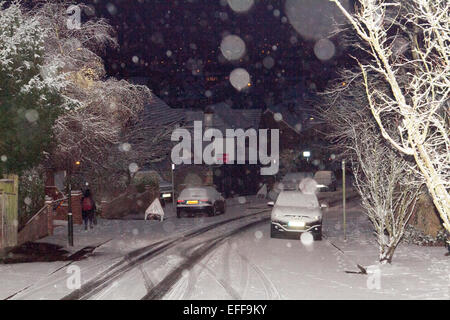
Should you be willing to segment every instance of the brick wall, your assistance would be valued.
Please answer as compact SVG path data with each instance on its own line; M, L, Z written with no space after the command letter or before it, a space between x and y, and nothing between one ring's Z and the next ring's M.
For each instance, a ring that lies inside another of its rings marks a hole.
M78 224L79 225L83 224L82 216L81 203L82 194L81 191L72 191L72 208L73 220L74 224ZM57 209L55 215L54 220L60 220L67 221L68 208L68 204L67 201L60 205Z
M139 193L134 186L130 186L125 193L115 198L111 202L103 201L101 203L101 214L102 218L111 219L119 219L129 214L144 214L146 210L154 200L159 197L159 188L146 188L146 191L142 193Z

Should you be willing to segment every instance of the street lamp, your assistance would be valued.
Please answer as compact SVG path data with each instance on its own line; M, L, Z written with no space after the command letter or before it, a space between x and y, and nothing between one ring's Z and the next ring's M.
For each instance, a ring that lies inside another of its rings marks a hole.
M72 175L73 165L71 161L69 161L68 176L68 242L69 246L74 246L73 235L73 222L72 201ZM77 161L73 164L75 164L75 172L81 165L81 161Z

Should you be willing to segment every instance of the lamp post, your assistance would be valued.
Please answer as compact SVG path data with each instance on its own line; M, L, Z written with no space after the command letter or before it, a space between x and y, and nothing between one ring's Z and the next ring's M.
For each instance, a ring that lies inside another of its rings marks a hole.
M72 199L72 176L73 166L72 161L69 160L68 177L68 245L70 246L74 246L73 231L73 220ZM75 165L77 169L81 165L81 161L76 161Z

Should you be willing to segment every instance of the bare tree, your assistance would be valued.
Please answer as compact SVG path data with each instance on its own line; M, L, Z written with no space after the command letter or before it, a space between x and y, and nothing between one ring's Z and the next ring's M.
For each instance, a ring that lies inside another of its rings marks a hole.
M402 158L383 141L381 135L374 135L369 126L365 126L357 131L353 127L353 146L357 161L352 161L356 187L362 198L362 205L373 225L379 248L379 262L384 263L391 263L395 250L402 238L409 219L414 211L420 186L408 162Z
M342 74L343 78L336 82L323 97L324 105L322 112L323 117L330 127L331 131L328 136L336 147L336 151L343 157L351 159L355 180L355 185L362 199L362 206L373 225L379 248L379 259L381 263L391 262L396 248L403 236L407 224L414 210L420 188L424 180L416 174L415 163L405 155L401 154L384 139L376 122L372 117L363 85L359 78L348 78L351 73L344 71Z
M163 119L150 119L146 117L146 112L152 112L152 100L157 98L153 96L148 98L145 112L141 112L139 117L135 118L128 122L125 128L123 128L119 137L120 141L112 146L108 153L108 170L104 171L110 181L116 181L125 179L124 183L127 187L131 183L136 172L141 168L152 163L161 161L170 157L170 154L172 146L171 135L174 129L179 124L179 120L177 119L163 121Z
M151 98L151 92L145 87L135 86L123 81L110 79L106 81L97 81L91 86L82 90L82 94L76 96L82 103L81 107L70 111L56 120L55 126L56 148L52 158L58 163L64 163L64 159L71 159L83 162L83 166L97 167L105 170L110 164L109 159L112 147L118 146L121 142L122 133L130 122L136 119L146 100Z
M450 68L449 64L450 42L450 3L446 0L393 0L389 2L381 0L359 0L353 14L347 11L338 0L330 0L339 7L360 39L358 47L366 53L368 58L358 59L368 104L383 137L397 150L405 155L413 157L418 170L423 177L446 229L450 232L450 165L449 116Z

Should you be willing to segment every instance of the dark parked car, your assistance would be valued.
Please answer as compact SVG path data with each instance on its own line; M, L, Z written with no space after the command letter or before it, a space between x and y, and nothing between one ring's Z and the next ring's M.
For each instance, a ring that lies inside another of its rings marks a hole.
M164 207L166 202L167 201L171 201L173 197L173 188L172 184L164 180L160 177L159 183L160 195L160 201L162 206Z
M314 174L311 172L292 172L286 174L281 181L280 185L279 183L279 188L284 191L294 191L299 189L299 185L301 181L307 178L313 178Z
M336 191L337 189L337 181L335 176L333 172L331 171L319 171L314 175L314 179L317 183L317 188L320 192L327 191Z

